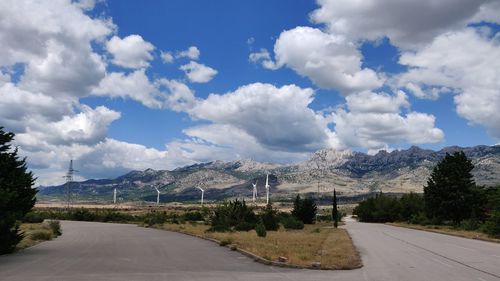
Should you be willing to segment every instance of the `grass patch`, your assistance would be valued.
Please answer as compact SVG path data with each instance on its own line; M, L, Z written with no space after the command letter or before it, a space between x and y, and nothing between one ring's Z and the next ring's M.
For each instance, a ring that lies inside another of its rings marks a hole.
M59 221L48 221L41 223L24 223L20 225L20 230L24 235L23 239L20 241L16 247L18 250L27 248L48 240L51 240L56 237L62 234L60 227Z
M451 235L465 238L481 240L492 242L500 243L500 239L492 237L484 233L479 231L458 229L451 226L441 225L419 225L404 223L386 223L389 225L414 229L428 231L443 234Z
M168 224L158 225L159 228L181 232L218 240L218 241L229 242L239 248L273 261L277 261L279 257L286 257L290 265L309 266L313 263L317 262L321 263L321 268L338 269L351 269L361 267L361 260L358 253L355 248L350 237L345 229L338 229L332 228L330 223L319 223L312 225L305 225L304 229L296 230L286 230L281 228L277 231L268 231L266 237L258 237L255 230L247 231L223 232L206 232L209 226L200 224L196 225L187 224L183 225L173 224Z

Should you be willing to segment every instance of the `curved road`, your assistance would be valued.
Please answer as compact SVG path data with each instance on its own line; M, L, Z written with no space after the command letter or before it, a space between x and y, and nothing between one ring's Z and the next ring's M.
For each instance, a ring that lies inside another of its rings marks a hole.
M491 243L377 224L366 224L348 221L347 228L361 253L365 265L362 269L347 271L322 271L290 269L266 266L254 262L250 259L211 242L181 234L159 230L143 228L132 225L79 222L63 222L63 236L12 255L0 256L0 280L149 280L289 280L378 280L382 281L399 280L476 280L480 281L500 280L500 245Z

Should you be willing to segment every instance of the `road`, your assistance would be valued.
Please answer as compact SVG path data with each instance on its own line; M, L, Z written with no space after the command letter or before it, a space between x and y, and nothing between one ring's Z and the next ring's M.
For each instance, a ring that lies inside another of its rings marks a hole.
M378 280L382 281L401 280L468 280L488 281L493 280L500 280L500 245L491 243L377 224L366 224L348 221L347 227L361 253L365 267L361 269L346 271L322 271L289 269L262 265L224 247L220 247L211 242L181 234L129 225L82 222L62 222L63 235L55 240L42 243L29 249L10 255L0 256L0 281L52 280L219 280L295 280L299 281L344 280Z

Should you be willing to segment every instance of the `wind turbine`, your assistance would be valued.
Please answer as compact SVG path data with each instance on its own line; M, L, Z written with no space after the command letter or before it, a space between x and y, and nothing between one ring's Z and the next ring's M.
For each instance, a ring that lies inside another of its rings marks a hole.
M155 188L157 192L157 205L159 205L160 196L160 192L158 188L156 186Z
M196 186L198 187L195 187L201 191L201 206L203 206L204 192L205 190L200 187Z
M266 179L265 190L266 188L266 204L269 204L269 191L270 185L268 184L269 174L267 174Z
M115 205L116 203L117 190L115 187L114 189L113 196L113 201Z
M255 203L257 195L257 182L259 181L254 182L256 183L252 183L253 189L253 202Z

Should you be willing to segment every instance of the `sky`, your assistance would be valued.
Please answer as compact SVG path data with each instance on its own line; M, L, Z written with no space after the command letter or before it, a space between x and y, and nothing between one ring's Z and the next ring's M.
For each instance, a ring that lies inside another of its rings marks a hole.
M294 163L304 160L319 149L355 150L371 154L416 146L436 150L446 146L495 145L500 141L500 38L500 1L476 0L363 0L296 0L214 1L192 0L153 1L125 0L91 1L49 0L31 1L5 0L0 5L0 126L16 134L14 143L37 178L37 185L61 184L70 159L74 159L78 179L116 177L131 170L168 169L207 161L249 159L266 162Z

